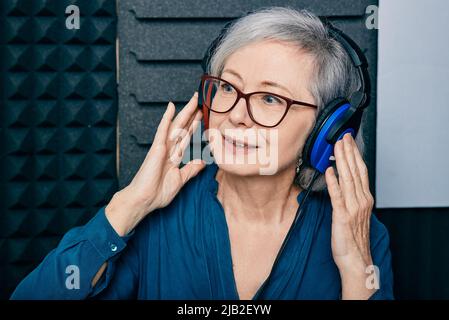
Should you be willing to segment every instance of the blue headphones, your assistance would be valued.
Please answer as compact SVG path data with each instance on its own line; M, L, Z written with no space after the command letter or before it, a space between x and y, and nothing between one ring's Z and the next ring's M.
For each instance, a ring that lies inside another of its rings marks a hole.
M368 66L366 57L356 43L347 35L327 22L323 22L327 28L329 35L341 44L344 49L349 56L353 66L357 69L360 80L360 87L349 97L339 97L326 104L317 117L315 125L306 141L303 149L301 169L304 166L311 167L322 173L331 165L330 157L333 155L334 145L339 140L348 132L355 138L360 127L362 117L364 109L369 105L370 99L370 82L367 68ZM219 35L209 46L203 58L201 65L204 73L207 73L211 57L214 51L221 40L226 34L233 21L227 23L221 31ZM208 129L209 115L209 111L203 102L202 85L201 83L198 92L198 106L203 112L205 128Z

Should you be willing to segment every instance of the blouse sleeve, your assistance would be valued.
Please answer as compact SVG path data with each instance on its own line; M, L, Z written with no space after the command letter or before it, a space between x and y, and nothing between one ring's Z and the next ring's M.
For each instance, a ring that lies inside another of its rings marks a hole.
M374 270L378 270L380 280L378 284L378 289L368 300L390 300L394 299L393 292L393 277L391 255L389 244L389 237L388 232L385 226L377 220L377 219L374 215L371 224L372 231L371 244L371 252L373 261L375 268Z
M105 209L103 206L97 213L86 225L72 229L66 233L56 248L50 252L38 266L27 276L21 282L12 294L11 299L87 299L98 295L108 287L109 291L103 298L132 298L135 292L137 277L137 254L132 245L127 245L128 241L133 235L133 233L125 237L120 237L115 231L105 216ZM100 268L107 261L107 267L102 276L95 286L91 285L92 280ZM118 277L113 276L116 272Z

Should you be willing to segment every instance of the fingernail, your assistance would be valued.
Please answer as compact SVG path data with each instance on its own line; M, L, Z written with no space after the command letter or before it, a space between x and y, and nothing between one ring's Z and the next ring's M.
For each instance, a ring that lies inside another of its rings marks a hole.
M340 139L342 140L339 140L339 147L343 148L344 144L344 139Z
M198 92L195 91L194 96L194 97L198 97Z

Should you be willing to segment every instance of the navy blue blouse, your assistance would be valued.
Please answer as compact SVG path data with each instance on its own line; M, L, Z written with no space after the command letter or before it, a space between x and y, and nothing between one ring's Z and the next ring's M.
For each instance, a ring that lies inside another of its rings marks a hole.
M49 253L39 266L20 283L12 295L13 299L239 299L234 277L228 228L223 208L217 197L218 183L215 178L218 167L212 163L184 186L168 207L150 213L129 236L121 237L116 233L108 221L103 208L84 226L72 229L63 238L57 247ZM341 295L341 280L331 252L331 226L332 208L327 192L312 192L306 201L304 209L277 263L271 272L271 280L264 289L257 292L253 299L339 299ZM374 263L380 270L380 288L370 299L393 299L391 259L387 229L372 215L370 236L371 252ZM91 282L101 265L107 261L108 265L101 278L92 289ZM68 278L79 275L79 286L67 285ZM306 192L301 192L298 196L299 203ZM72 273L74 265L80 274Z

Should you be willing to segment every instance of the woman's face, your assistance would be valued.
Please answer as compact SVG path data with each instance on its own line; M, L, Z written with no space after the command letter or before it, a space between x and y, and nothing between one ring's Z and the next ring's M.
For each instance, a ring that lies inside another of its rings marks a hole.
M210 146L216 161L220 168L227 172L239 175L246 176L265 174L275 174L287 169L293 169L315 120L315 109L311 107L292 105L285 117L278 126L271 128L264 127L254 122L248 114L245 99L240 99L233 109L226 113L210 112L209 133ZM259 91L274 93L291 99L314 104L314 100L308 89L313 70L313 61L311 56L292 45L285 42L271 40L267 40L245 46L234 53L227 59L220 77L229 82L244 93ZM268 113L260 113L258 121L265 120L270 123L272 115ZM273 103L273 97L263 95L262 102ZM233 89L225 88L228 92Z

